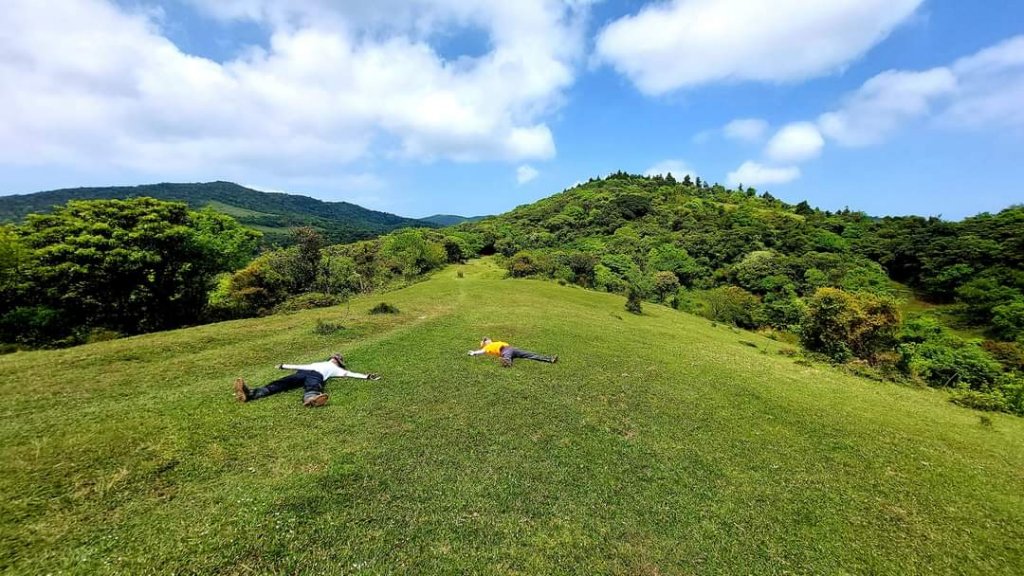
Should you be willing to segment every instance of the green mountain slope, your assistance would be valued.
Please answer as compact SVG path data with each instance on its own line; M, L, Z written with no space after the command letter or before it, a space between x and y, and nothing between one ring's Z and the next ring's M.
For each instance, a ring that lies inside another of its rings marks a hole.
M486 260L438 272L432 279L384 296L401 314L372 316L366 313L382 296L355 298L350 306L218 324L83 346L66 351L18 353L0 357L0 460L5 464L0 479L0 569L6 573L223 573L227 574L472 573L686 574L707 573L898 574L921 573L1014 574L1024 562L1024 419L995 414L980 423L978 413L950 405L943 395L850 377L830 368L795 364L775 342L652 304L642 317L624 314L622 297L532 280L502 280L503 272ZM330 381L331 402L321 410L303 409L296 391L240 406L230 395L230 382L240 374L256 384L281 375L276 363L315 361L342 350L353 370L381 372L382 381ZM562 357L557 365L521 361L503 370L496 361L465 356L485 334ZM314 335L318 319L345 325L335 336Z
M420 220L443 227L446 226L451 226L463 223L470 223L479 221L487 217L485 216L467 217L455 215L437 214L428 217L422 218Z
M256 191L230 182L211 182L190 184L168 183L127 187L81 188L56 190L31 194L0 197L0 222L17 220L30 213L45 212L70 200L122 198L145 196L166 200L184 201L194 208L210 207L233 216L241 223L264 232L268 243L279 244L288 242L291 228L308 225L319 228L331 242L349 242L372 237L398 228L432 226L431 223L366 209L348 202L326 202L300 195Z

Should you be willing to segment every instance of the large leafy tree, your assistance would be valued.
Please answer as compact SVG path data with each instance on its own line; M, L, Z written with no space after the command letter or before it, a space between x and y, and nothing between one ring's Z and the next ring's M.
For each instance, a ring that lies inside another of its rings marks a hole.
M216 274L243 266L254 254L259 233L242 228L230 217L210 211L190 211L184 203L167 202L148 198L135 198L126 200L72 201L49 214L31 215L18 230L21 243L31 251L32 259L28 280L32 287L22 304L59 311L64 325L75 327L101 327L125 333L138 333L181 326L199 321Z

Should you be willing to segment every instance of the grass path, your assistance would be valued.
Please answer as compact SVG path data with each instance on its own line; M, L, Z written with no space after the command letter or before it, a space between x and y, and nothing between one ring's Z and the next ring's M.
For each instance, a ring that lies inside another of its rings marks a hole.
M366 313L382 296L355 299L350 306L200 327L56 351L0 356L0 572L24 574L66 573L375 574L389 573L612 574L1019 574L1024 562L1024 419L995 414L985 426L975 412L952 406L939 394L856 379L824 367L802 366L777 353L781 344L653 305L640 318L624 313L621 298L543 282L505 280L488 261L477 261L424 282L383 297L402 311L393 317ZM319 360L336 349L344 352L354 370L381 372L382 381L330 381L331 403L319 410L303 409L296 391L241 406L232 400L229 383L240 374L256 384L277 376L276 363ZM464 354L487 334L562 357L557 366L521 361L511 370ZM347 329L331 337L313 335L317 319L343 323Z

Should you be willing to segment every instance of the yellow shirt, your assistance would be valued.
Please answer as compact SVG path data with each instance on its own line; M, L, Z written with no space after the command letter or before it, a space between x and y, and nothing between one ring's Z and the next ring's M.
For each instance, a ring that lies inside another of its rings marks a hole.
M503 347L510 346L505 342L496 341L498 342L493 342L487 345L482 348L485 354L500 356L500 352Z

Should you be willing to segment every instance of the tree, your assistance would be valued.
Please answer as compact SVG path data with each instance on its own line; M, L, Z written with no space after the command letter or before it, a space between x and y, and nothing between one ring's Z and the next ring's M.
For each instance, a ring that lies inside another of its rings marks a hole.
M627 289L627 299L625 305L626 311L638 315L642 314L642 301L643 297L642 290L636 284L631 284Z
M994 307L992 310L992 321L993 333L1005 341L1024 340L1024 298L1018 298L1009 303Z
M680 286L679 280L674 273L666 271L656 272L653 282L654 291L660 301L664 301L669 296L674 294L679 290Z
M165 202L149 198L134 198L127 200L73 201L47 215L30 215L19 231L23 244L32 250L36 263L29 279L33 287L33 305L59 310L69 326L102 327L125 333L138 333L187 325L200 320L216 275L238 265L253 256L259 233L242 228L230 217L209 211L192 212L183 203Z
M900 323L900 314L894 302L868 294L856 294L833 288L821 288L809 299L806 318L801 327L801 340L809 350L820 352L837 361L844 361L853 356L871 361L875 360L879 353L895 349L896 333Z
M806 200L804 200L797 204L794 209L794 212L799 215L805 216L809 216L814 214L814 210L809 204Z
M294 280L297 287L296 292L305 292L311 290L316 282L321 259L320 252L324 245L324 240L320 232L310 226L298 227L292 232L297 251L296 272L297 276Z

